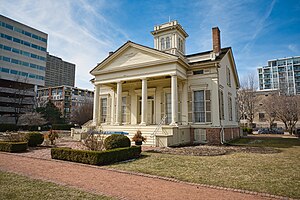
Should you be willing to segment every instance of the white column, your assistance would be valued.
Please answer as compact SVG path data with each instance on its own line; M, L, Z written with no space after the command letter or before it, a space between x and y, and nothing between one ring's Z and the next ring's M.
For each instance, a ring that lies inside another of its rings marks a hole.
M122 96L122 84L121 82L117 82L117 94L116 109L116 123L114 124L119 125L121 124L121 112Z
M182 101L181 105L182 115L182 123L183 125L187 125L188 123L188 87L187 80L186 80L181 84L183 84L182 89Z
M147 79L145 78L143 79L142 80L142 94L141 111L141 121L140 125L146 125L147 123L147 101L148 97L147 92Z
M99 97L100 89L100 85L95 85L94 100L93 115L93 125L97 126L99 121L98 117L99 115Z
M176 75L172 75L171 78L171 105L172 111L171 109L172 113L171 113L172 115L172 121L170 125L177 125L178 107L177 86L177 77Z

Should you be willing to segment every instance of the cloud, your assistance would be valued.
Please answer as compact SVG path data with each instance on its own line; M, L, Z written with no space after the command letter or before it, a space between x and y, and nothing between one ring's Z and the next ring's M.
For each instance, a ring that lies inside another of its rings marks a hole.
M299 49L297 45L293 44L289 44L287 47L288 49L294 53L299 53Z
M102 14L108 6L112 6L101 1L91 4L87 1L83 0L77 1L67 0L61 1L57 0L49 1L41 1L29 0L25 1L19 0L12 3L9 1L1 1L1 5L0 12L4 15L15 20L42 31L48 34L48 50L50 54L60 57L64 60L76 64L76 86L92 89L93 87L88 81L93 77L88 73L95 65L107 56L108 52L115 49L128 39L128 35L109 20ZM115 3L113 6L117 6Z

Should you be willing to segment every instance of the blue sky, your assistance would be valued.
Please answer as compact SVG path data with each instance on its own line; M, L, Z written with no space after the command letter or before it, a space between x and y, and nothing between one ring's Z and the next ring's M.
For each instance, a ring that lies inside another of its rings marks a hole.
M178 21L189 35L186 45L187 54L205 51L212 49L211 28L215 26L219 27L221 31L221 41L222 47L232 46L240 79L250 73L256 73L256 67L268 64L266 60L294 56L300 56L300 0L282 0L246 1L230 0L226 1L218 0L179 1L173 0L129 0L99 0L95 1L83 0L13 0L0 0L0 10L1 14L42 31L48 33L48 50L50 54L58 56L65 60L76 64L76 87L92 89L92 85L89 81L92 77L88 72L106 57L109 51L114 51L128 40L148 46L153 47L153 38L150 33L155 25L167 22L169 19Z

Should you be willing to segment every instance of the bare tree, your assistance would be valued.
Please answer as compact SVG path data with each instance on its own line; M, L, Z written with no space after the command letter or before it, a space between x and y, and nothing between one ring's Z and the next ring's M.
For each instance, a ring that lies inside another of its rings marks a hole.
M19 124L22 125L36 125L38 126L43 125L47 123L45 119L44 119L40 113L36 112L27 112L29 113L22 114L19 119Z
M72 112L71 117L71 121L80 125L82 125L93 118L93 102L89 100L86 100L81 103L81 104L77 109Z
M240 115L240 120L243 119L247 119L251 128L253 127L253 122L256 109L255 102L256 104L257 98L255 93L257 88L257 83L255 74L251 73L246 77L245 77L243 81L241 83L241 87L239 91L238 92L238 99L240 107L240 112L239 117Z
M278 95L270 95L266 97L262 100L263 109L266 115L266 120L267 120L269 124L269 128L272 129L273 124L276 119L277 113L276 107L275 105L276 101L274 101L274 98L278 98Z
M288 96L282 95L273 99L274 103L274 106L276 110L276 115L280 121L282 121L285 125L286 131L287 129L291 135L299 118L300 112L300 100L298 96Z

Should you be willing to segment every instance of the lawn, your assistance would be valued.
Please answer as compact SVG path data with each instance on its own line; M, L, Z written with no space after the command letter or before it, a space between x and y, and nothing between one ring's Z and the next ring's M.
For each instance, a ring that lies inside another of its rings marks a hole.
M282 196L286 196L294 198L300 198L300 175L299 171L300 165L300 141L296 139L289 140L276 138L271 141L258 138L259 139L251 139L247 141L243 139L235 141L235 145L284 147L286 148L280 148L281 152L272 154L246 153L233 153L228 155L216 156L192 156L172 155L156 153L143 153L143 158L130 162L111 165L108 167L124 170L139 172L156 175L175 178L184 181L242 189L273 194Z
M42 199L45 200L49 199L62 200L68 199L69 200L81 199L98 200L112 200L112 198L97 195L85 192L71 188L66 187L52 183L38 180L32 179L26 177L11 173L4 172L0 171L0 192L1 194L0 199L23 200L23 199L38 200Z

